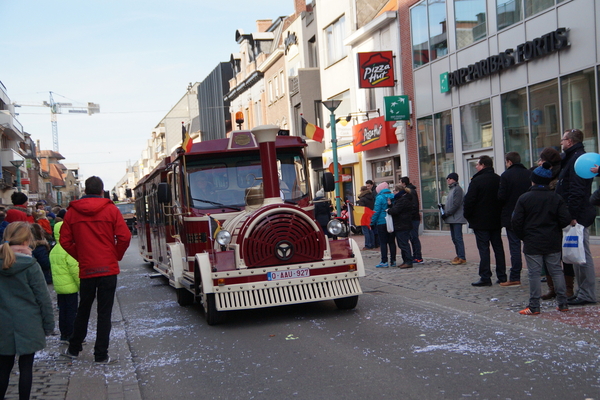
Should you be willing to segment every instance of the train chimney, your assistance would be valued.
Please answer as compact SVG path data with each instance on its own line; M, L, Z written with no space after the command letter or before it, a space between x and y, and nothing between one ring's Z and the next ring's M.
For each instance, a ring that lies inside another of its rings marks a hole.
M260 154L263 177L263 186L265 201L269 203L278 203L282 202L280 194L279 176L277 169L277 160L275 142L277 135L279 131L279 127L275 125L261 125L251 130L255 137L259 145Z

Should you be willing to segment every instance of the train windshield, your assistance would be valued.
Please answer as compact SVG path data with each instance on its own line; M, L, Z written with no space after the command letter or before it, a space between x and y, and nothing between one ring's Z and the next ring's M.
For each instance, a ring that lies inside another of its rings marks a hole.
M248 156L231 157L226 159L201 161L191 161L187 163L188 181L193 207L200 209L209 209L221 205L226 206L241 207L245 205L246 189L262 184L262 172L259 154ZM297 202L308 194L305 159L298 154L278 154L277 162L281 195L282 199Z

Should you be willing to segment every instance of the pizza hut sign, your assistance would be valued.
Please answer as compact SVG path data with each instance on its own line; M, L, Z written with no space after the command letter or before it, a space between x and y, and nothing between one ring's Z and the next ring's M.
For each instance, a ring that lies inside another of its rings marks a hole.
M364 88L390 87L394 87L395 85L393 62L393 51L382 51L380 52L372 52L358 53L359 87Z

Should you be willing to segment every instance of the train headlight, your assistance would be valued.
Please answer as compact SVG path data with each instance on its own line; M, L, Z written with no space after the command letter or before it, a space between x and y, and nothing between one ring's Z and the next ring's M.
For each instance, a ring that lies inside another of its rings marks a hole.
M327 227L328 232L334 236L339 236L343 231L344 233L344 225L340 220L336 219L333 219L328 222Z
M225 230L221 230L217 233L216 238L216 240L219 245L223 246L227 246L231 241L231 235L229 231Z

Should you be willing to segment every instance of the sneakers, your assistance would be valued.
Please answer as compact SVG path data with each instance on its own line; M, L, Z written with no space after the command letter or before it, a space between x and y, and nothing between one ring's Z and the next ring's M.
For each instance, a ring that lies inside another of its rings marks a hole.
M97 365L106 364L113 364L117 363L117 360L112 360L110 356L107 356L107 358L102 360L95 360L95 364Z
M396 262L390 262L389 267L396 267Z
M388 268L388 264L386 263L382 263L384 262L378 264L377 263L376 268Z
M468 262L464 259L458 258L460 257L454 257L456 258L452 260L451 264L454 265L462 265L467 263Z
M536 315L540 314L540 309L538 308L534 308L528 307L518 312L522 315Z
M420 264L424 263L423 259L421 258L415 258L414 260L413 258L413 263L416 264Z
M73 354L69 352L68 348L62 353L60 354L63 356L72 359L76 359L78 358L78 354Z
M569 311L568 305L566 304L559 304L556 309L556 310L561 312L565 312Z
M501 282L499 285L502 287L516 287L521 286L521 282L519 281L508 281L504 282Z

